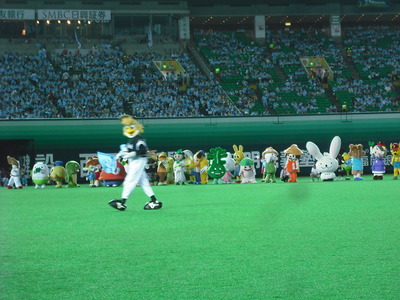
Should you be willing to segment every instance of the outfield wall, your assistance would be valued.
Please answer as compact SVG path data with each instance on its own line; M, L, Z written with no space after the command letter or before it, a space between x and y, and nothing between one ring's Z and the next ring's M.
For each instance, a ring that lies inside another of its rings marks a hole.
M386 113L384 114L344 114L301 116L277 116L226 118L180 118L158 119L139 119L145 127L145 134L150 148L160 151L173 152L180 148L189 149L194 152L200 149L207 151L211 148L220 146L232 152L232 144L243 145L245 154L256 160L266 147L271 146L281 152L295 142L305 152L305 145L308 140L317 144L322 151L328 151L331 139L336 135L340 136L342 140L342 152L347 151L350 143L362 143L366 149L369 141L381 141L387 144L400 141L400 113ZM32 166L35 160L44 160L50 165L56 160L66 161L71 160L79 161L83 164L88 156L92 155L99 151L110 153L116 153L119 149L119 145L126 142L126 138L122 134L122 127L117 119L78 120L74 119L53 120L6 120L0 121L0 140L1 166L6 165L4 158L8 155L16 156L29 155L29 160L24 164ZM301 160L301 170L303 175L309 173L309 167L313 164L312 157L306 153ZM364 163L366 167L365 172L370 173L368 156ZM389 166L387 172L392 172ZM261 167L257 161L257 168Z

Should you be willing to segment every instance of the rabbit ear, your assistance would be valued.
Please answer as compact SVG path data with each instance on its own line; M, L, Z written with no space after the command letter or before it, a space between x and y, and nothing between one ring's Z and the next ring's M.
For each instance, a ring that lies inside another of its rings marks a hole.
M239 152L243 152L243 146L241 145L239 145Z
M330 146L330 150L329 153L331 158L336 159L339 153L341 145L341 140L339 136L335 136L332 141Z
M317 145L312 142L307 142L306 147L309 152L310 153L318 160L323 157L323 156L320 151Z
M234 152L238 152L238 148L237 145L233 145Z

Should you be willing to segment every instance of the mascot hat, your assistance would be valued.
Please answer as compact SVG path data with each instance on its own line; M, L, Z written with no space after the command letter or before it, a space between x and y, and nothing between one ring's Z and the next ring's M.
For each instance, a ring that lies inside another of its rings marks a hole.
M254 161L252 159L248 158L243 158L240 163L240 166L252 166L254 165Z
M284 151L285 154L293 154L297 156L303 155L304 153L300 150L296 144L292 144L290 147L285 150Z
M277 155L278 155L278 153L274 148L270 147L266 148L262 154L263 157L264 155L269 153L273 153Z

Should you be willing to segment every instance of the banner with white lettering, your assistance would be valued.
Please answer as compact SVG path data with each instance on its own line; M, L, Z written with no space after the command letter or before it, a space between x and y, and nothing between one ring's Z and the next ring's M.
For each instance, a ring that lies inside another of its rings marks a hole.
M0 9L0 20L34 20L35 18L35 10L31 9Z
M111 20L111 10L60 10L56 10L38 10L38 19L41 20L86 20L103 22L107 22Z

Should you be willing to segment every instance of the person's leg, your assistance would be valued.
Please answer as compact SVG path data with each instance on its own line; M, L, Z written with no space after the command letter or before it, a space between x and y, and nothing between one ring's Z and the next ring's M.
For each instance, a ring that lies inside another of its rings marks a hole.
M125 178L123 185L122 198L124 202L128 199L130 195L134 190L140 179L141 179L142 173L146 164L146 160L142 159L138 159L134 160L129 160L129 165L128 172Z
M147 173L143 170L142 171L142 172L138 182L142 188L145 194L149 197L154 196L154 193L149 181Z
M149 198L150 196L150 201L145 204L144 209L148 210L159 209L162 207L162 202L158 201L155 196L152 188L149 181L148 176L144 169L144 164L142 171L142 173L139 180L139 183L145 193Z
M121 198L123 199L114 199L108 202L109 205L116 209L123 211L127 208L125 204L130 195L134 190L140 179L144 168L146 164L146 160L138 159L135 160L131 159L129 161L129 166L127 169L127 174L124 180L122 193Z

